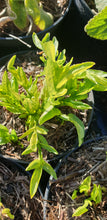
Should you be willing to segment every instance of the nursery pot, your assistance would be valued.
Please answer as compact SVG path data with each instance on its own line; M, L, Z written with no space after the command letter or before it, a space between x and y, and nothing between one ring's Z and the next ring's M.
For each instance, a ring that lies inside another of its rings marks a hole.
M27 36L19 36L17 39L13 37L8 36L4 37L0 37L0 48L3 50L5 49L5 53L4 54L2 50L1 53L1 54L5 55L7 50L8 54L9 53L16 51L16 50L27 49L31 46L31 47L35 46L33 44L32 38L32 34L31 34ZM52 25L44 30L37 33L37 34L40 40L41 39L42 39L44 35L48 32L50 32L51 36L56 36L56 32L60 30L59 29L63 26L63 22L67 16L70 9L71 8L72 0L69 0L69 3L63 15L54 22L53 25ZM21 41L21 39L24 43L25 41L25 46ZM19 37L19 41L18 39Z
M68 15L66 18L66 27L66 29L64 24L60 31L59 29L58 37L61 39L60 45L62 48L66 48L68 55L69 53L72 57L73 56L75 62L93 61L96 63L96 67L100 68L100 69L104 67L107 69L107 60L106 62L107 56L107 40L102 41L89 37L85 31L84 32L84 28L87 23L94 15L92 11L84 0L73 0L72 9L73 10L69 11Z
M93 117L93 113L94 99L93 92L90 92L89 94L88 101L88 105L89 103L92 107L92 109L87 111L87 116L86 118L87 122L85 128L85 132L86 134L88 130L91 123L92 117ZM58 156L54 156L51 158L49 159L48 157L48 162L51 163L52 166L55 167L57 162L63 157L64 157L64 155L68 154L68 149L66 149L66 146L63 150L62 148L61 151ZM49 179L49 175L48 174L44 172L43 174L43 178L41 179L40 186L42 193L44 194L48 179ZM6 67L7 63L9 60L13 55L14 54L11 54L1 58L0 61L0 69L4 69ZM18 52L16 53L16 57L20 59L21 55L25 56L24 57L25 59L26 54L30 52L31 52L35 53L36 51L32 50L34 51L30 50L32 51L24 51ZM76 135L73 141L74 143L75 141L74 146L71 147L74 148L77 146L77 135ZM68 130L69 136L67 138L69 143L71 142L70 137L71 135ZM28 56L30 57L30 53ZM70 151L71 151L70 147L69 150ZM45 183L44 181L45 179ZM32 59L32 56L31 57Z
M4 69L7 65L7 64L11 57L15 54L17 59L20 59L22 55L22 59L25 59L25 57L28 57L28 60L30 56L30 63L33 58L32 57L32 53L36 54L36 50L24 50L26 51L21 51L16 53L10 54L1 58L0 61L0 69L3 70L4 70ZM85 112L81 114L86 116L82 116L81 120L85 120L84 127L85 125L85 134L86 134L88 130L91 123L92 117L93 117L94 105L94 96L92 91L88 94L87 103L93 108L88 110ZM73 128L69 127L67 129L71 130L71 131L67 132L67 137L66 139L68 142L71 141L72 145L77 145L77 141L78 142L76 131L74 134L73 132L73 137L74 135L76 136L72 138L74 139L70 141L70 137L72 135L72 129ZM65 155L68 149L66 149L66 146L63 150L61 147L61 151L58 156L54 156L54 159L50 159L48 160L53 161L59 159L61 156L62 158L63 153L62 153L64 150ZM63 132L63 131L64 130L60 131ZM65 140L65 137L64 138Z

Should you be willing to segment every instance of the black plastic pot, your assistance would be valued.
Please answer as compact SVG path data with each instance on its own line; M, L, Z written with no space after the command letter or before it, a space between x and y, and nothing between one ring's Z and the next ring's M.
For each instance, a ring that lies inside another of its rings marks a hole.
M11 158L12 157L3 156L1 153L0 155L0 162L2 163L11 170L15 173L16 170L25 175L29 177L30 179L32 175L32 174L33 173L25 170L28 164L27 162ZM38 189L41 196L43 199L43 194L41 189L39 185Z
M102 135L107 135L107 103L106 105L107 101L107 92L100 92L94 91L95 108L95 112L97 121L97 124L100 130Z
M16 39L11 37L5 36L7 37L0 37L0 41L1 55L3 54L4 56L6 53L7 50L7 53L11 53L17 50L26 49L28 49L28 47L21 42L19 41L19 40L22 40L26 43L30 45L32 46L30 47L33 47L32 34L31 34L27 36L19 36L19 39L18 41L18 39ZM44 35L48 32L50 32L51 36L55 36L57 31L63 26L63 22L67 16L68 13L70 9L72 2L72 0L69 0L69 3L67 8L66 9L64 14L52 25L48 28L47 28L43 31L38 32L37 34L40 39L42 39ZM5 52L4 50L5 48Z
M69 11L68 15L65 20L63 25L57 34L58 35L58 39L60 39L60 44L61 48L66 48L67 52L67 54L73 56L75 62L93 61L96 63L96 67L100 68L101 69L107 70L107 40L103 41L92 38L88 36L84 30L84 27L87 23L94 15L93 13L84 0L73 0L72 8L73 9Z
M88 130L92 120L94 109L94 96L92 90L89 94L88 99L87 98L88 102L88 103L91 107L92 105L92 109L88 110L87 123L86 127L85 128L85 134L86 134ZM10 54L1 58L0 61L0 69L4 68L5 65L5 68L10 58L15 54L16 54L17 58L19 57L20 60L20 56L25 54L25 55L31 51L31 52L35 52L37 50L26 50L24 51L20 51L20 52L18 51L17 53ZM52 163L50 164L53 166L55 166L56 162L65 155L66 155L67 152L65 151L63 152L62 150L62 154L61 152L58 156L54 156L52 159L50 159L47 161ZM78 140L75 136L74 146L76 146L78 144Z
M88 119L87 117L88 121L87 126L85 128L85 132L86 134L88 130L92 120L94 108L94 99L93 92L90 92L89 95L88 99L88 103L92 106L92 110L89 110L88 115ZM40 188L43 195L44 195L48 180L49 180L49 175L47 173L43 172L43 174L42 178L40 182ZM70 152L72 151L70 149L69 152L67 152L69 151L63 152L57 156L55 156L51 159L47 161L50 163L53 167L55 167L57 162L64 157L64 155L68 154ZM12 54L5 56L0 59L0 69L4 68L2 67L5 66L6 66L8 61L9 61L9 59L14 55ZM26 51L22 51L15 53L17 56L18 58L18 55L20 59L20 56L25 54L30 51L28 51L24 50ZM78 144L77 138L75 138L75 143L73 147L74 148L78 145L77 142ZM19 163L18 160L17 162ZM23 166L23 161L22 164ZM33 51L35 51L34 49ZM45 179L45 183L44 181Z

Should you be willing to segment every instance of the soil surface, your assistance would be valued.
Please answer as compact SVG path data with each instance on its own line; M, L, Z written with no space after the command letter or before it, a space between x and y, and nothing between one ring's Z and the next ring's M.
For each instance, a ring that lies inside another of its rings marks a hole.
M49 200L50 198L50 204L48 201L47 206L47 219L53 219L57 220L58 219L69 220L73 219L78 220L92 220L96 219L97 220L102 220L100 219L106 220L107 218L107 162L106 158L107 146L107 137L104 139L99 141L97 140L94 142L88 144L84 144L84 146L77 151L71 154L69 157L62 161L60 169L58 171L58 175L57 173L58 178L55 182L55 180L50 180L50 193L48 199ZM78 207L83 205L84 201L87 197L83 194L79 194L77 198L78 199L72 200L72 197L71 199L72 194L75 189L77 190L82 181L89 175L91 175L92 185L95 184L99 185L106 188L106 192L102 194L102 201L100 204L96 205L95 206L93 202L93 206L89 207L87 212L81 216L77 217L71 217L74 212Z

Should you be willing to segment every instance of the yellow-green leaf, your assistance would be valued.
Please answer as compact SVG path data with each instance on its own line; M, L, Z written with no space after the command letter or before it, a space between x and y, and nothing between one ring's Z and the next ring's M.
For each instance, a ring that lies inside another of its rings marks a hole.
M44 161L43 165L43 169L50 175L53 176L54 179L57 179L56 172L55 171L50 164L45 161Z
M42 167L39 168L34 170L34 171L31 178L30 185L30 195L32 199L33 197L37 191L41 177L42 173Z
M77 130L78 137L79 143L79 147L83 142L83 141L85 133L84 125L82 121L75 115L74 114L70 114L66 115L67 114L63 114L60 116L63 120L68 121L69 121L74 124Z
M85 30L89 36L100 40L107 40L107 5L102 11L97 14L91 19L90 19L88 23L85 27Z
M30 139L30 147L33 152L36 152L37 151L37 147L38 141L37 131L34 131Z
M39 119L39 124L41 125L45 122L51 119L56 116L60 115L61 113L61 111L53 106L49 105L51 106L45 110Z
M11 11L10 14L11 16L11 14L15 16L13 17L17 16L16 17L14 21L14 23L20 30L24 30L27 26L28 24L28 20L25 7L24 2L24 0L8 0L8 2L10 6Z
M48 144L47 140L43 137L45 136L39 135L38 136L40 144L41 147L45 149L49 152L56 154L58 154L57 150L53 147L49 145Z
M42 161L40 159L36 159L34 160L27 166L26 171L32 170L35 169L39 169L42 165Z

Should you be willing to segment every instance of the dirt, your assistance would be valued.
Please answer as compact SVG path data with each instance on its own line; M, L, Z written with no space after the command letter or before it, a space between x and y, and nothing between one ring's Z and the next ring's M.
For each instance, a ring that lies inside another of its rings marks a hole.
M66 160L62 161L62 163L60 169L59 169L57 174L58 178L57 180L50 180L50 193L48 199L49 200L50 198L50 203L47 203L46 209L47 211L47 219L52 220L50 219L55 219L55 220L59 219L68 220L72 219L79 220L84 220L88 219L89 220L102 220L100 219L106 220L107 218L107 162L106 158L107 146L107 136L106 138L105 138L101 140L92 141L94 142L88 144L84 144L84 146L77 151L71 154ZM95 206L93 203L93 206L89 207L87 212L81 216L77 217L72 217L72 215L76 209L80 206L82 206L84 201L87 197L84 196L84 194L79 194L77 198L78 199L72 200L71 196L74 190L77 190L82 181L89 175L91 175L92 186L94 184L96 184L106 188L106 192L102 194L102 202Z
M9 160L8 163L7 161L8 165L4 163L6 162L1 158L0 161L0 198L5 208L9 208L11 212L15 217L14 219L21 220L32 220L36 219L37 220L41 220L43 219L43 215L42 210L43 209L42 204L42 199L39 192L37 192L36 196L32 199L30 198L29 189L30 177L25 174L22 173L24 172L18 170L17 165L15 168L15 164L9 164ZM2 209L0 206L0 217L2 217L1 213ZM9 219L11 218L4 217L3 220Z

